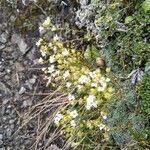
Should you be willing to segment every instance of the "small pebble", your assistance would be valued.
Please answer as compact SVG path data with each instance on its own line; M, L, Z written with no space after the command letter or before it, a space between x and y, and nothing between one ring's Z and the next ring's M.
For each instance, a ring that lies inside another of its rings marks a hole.
M0 140L4 139L3 138L3 134L0 134Z
M2 43L6 43L7 41L7 34L6 33L2 33L0 36L0 42Z
M4 143L2 142L4 141L0 140L0 146Z
M21 87L20 91L19 89L19 93L21 96L24 92L25 94L26 89L23 87Z
M0 45L0 50L4 49L5 47L5 45Z
M16 121L12 119L10 121L9 119L9 124L12 124Z

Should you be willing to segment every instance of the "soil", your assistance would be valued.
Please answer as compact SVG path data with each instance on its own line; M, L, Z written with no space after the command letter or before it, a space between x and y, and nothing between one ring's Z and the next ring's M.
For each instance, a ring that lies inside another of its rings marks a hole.
M24 117L28 112L31 108L45 97L43 93L50 93L49 89L45 89L45 81L43 80L44 76L41 71L41 67L38 63L38 59L40 55L36 46L35 47L35 43L38 39L39 35L38 28L35 29L34 32L31 32L25 35L23 35L11 26L11 21L17 17L14 14L8 11L1 8L0 11L0 150L25 150L32 149L43 150L43 143L38 143L36 148L32 146L36 140L37 133L38 127L38 119L36 118L32 120L27 124L23 127ZM60 141L57 141L47 146L46 150L60 150L60 148L56 145L60 145Z

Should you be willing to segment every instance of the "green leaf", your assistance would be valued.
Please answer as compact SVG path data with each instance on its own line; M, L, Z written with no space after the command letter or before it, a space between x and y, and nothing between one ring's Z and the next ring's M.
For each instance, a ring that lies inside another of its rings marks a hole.
M142 7L146 13L147 12L150 11L150 0L145 0L142 5Z
M146 63L145 72L146 72L150 71L150 61Z
M125 24L126 24L130 23L133 19L133 17L131 16L127 16L125 19Z
M84 53L84 55L85 59L90 60L92 59L92 53L90 48L89 45Z
M88 59L86 60L91 61L97 58L98 56L99 58L99 53L98 49L94 46L92 44L91 48L89 45L87 48L84 54L85 59Z
M99 55L99 50L94 46L92 45L91 49L92 53L92 58L94 59L98 57L99 57L100 53Z

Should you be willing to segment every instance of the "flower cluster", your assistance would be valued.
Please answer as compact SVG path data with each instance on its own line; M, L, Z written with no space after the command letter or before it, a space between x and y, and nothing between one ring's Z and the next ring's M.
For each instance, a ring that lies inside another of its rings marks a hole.
M95 134L101 134L104 139L108 139L108 135L109 129L105 123L107 119L106 106L109 102L113 93L113 89L111 86L111 80L107 77L109 73L108 68L104 71L99 68L91 68L91 67L83 56L82 53L72 48L65 47L59 38L55 35L52 40L48 42L41 38L37 43L38 48L39 46L42 57L38 61L43 64L47 64L48 67L43 69L45 73L48 80L48 86L52 86L57 87L63 92L68 93L68 104L66 108L65 106L54 116L54 121L57 126L62 127L62 134L64 134L68 140L74 141L74 144L81 144L80 141L84 138L86 141L88 138L88 136L92 136ZM47 18L43 25L47 30L49 23L51 27L49 18L48 20Z

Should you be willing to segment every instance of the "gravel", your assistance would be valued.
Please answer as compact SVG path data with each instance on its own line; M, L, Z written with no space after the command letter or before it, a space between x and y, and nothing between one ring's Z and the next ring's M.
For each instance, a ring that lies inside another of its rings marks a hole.
M32 146L35 141L36 136L37 132L38 126L37 118L25 126L22 126L25 120L25 116L29 111L31 107L43 98L43 96L33 94L38 93L48 92L47 89L43 88L43 85L45 85L45 81L43 81L43 77L42 73L37 69L33 69L42 67L37 64L39 56L37 48L34 46L35 41L38 37L23 36L12 28L7 25L7 21L6 17L10 16L10 11L9 15L0 10L0 18L6 18L0 23L0 150L35 150L30 146ZM50 147L46 150L62 150L56 146L58 142L48 146ZM36 150L42 150L41 148L42 144ZM13 20L15 16L11 16L11 20ZM30 40L30 43L26 42ZM7 16L3 17L2 15Z

